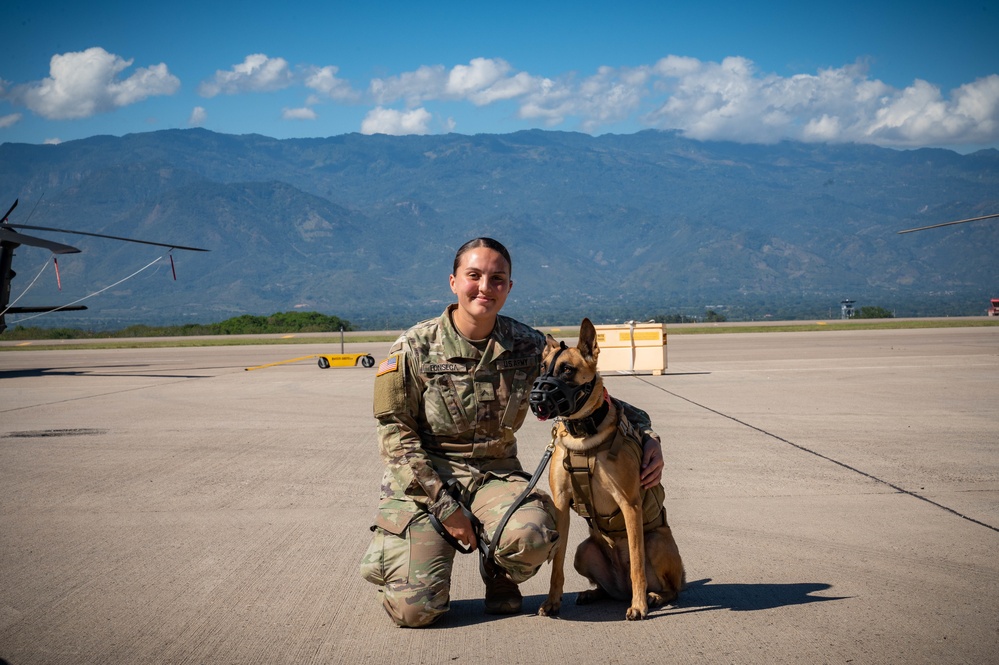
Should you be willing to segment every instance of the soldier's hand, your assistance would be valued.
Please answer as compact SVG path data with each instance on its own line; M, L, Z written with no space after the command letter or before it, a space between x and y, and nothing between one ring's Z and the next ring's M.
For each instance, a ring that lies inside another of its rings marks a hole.
M664 466L664 462L661 443L658 439L646 436L643 442L643 457L641 471L641 484L644 489L648 489L660 483Z
M461 510L457 510L445 520L442 523L446 530L457 540L467 547L473 548L477 547L477 541L473 526L470 521Z

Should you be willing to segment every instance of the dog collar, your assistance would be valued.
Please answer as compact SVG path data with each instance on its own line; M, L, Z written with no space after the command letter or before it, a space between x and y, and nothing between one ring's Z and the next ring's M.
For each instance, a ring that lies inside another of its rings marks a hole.
M577 419L564 419L563 423L570 435L579 438L595 435L600 424L607 416L609 409L609 395L606 389L604 391L604 398L600 406L590 414L585 417Z

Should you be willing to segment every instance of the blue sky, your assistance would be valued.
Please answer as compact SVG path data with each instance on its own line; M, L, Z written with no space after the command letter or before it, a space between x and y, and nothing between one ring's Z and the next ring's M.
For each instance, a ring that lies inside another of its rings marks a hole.
M331 136L353 132L398 134L505 133L532 128L603 133L629 133L648 128L675 129L692 138L767 143L788 139L822 142L860 142L900 148L939 146L966 152L999 144L999 4L993 0L938 2L649 2L335 2L60 2L4 0L0 7L0 142L39 143L195 126L230 134L256 133L279 138Z

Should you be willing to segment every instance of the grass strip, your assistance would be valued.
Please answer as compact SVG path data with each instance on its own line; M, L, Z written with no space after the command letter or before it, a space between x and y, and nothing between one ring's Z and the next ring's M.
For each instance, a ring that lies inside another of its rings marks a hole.
M667 335L749 333L830 331L837 330L876 330L974 327L999 326L999 319L952 318L954 319L932 319L922 320L914 319L896 320L892 319L839 321L759 325L745 324L734 325L716 324L686 324L667 327Z
M126 339L106 338L102 339L70 340L58 343L47 340L9 342L0 346L0 351L39 350L154 348L301 344L334 346L340 344L341 337L336 333L329 336L299 336L292 334L277 337L230 335L196 337L192 338L178 337L155 339L132 338ZM667 325L667 335L728 334L790 332L814 332L852 330L881 330L999 326L999 319L971 318L955 318L941 319L895 319L809 322L753 325L740 323ZM399 335L373 332L369 335L354 333L344 340L346 344L369 343L391 343ZM558 339L578 336L578 327L559 327L540 328L544 331L551 331Z

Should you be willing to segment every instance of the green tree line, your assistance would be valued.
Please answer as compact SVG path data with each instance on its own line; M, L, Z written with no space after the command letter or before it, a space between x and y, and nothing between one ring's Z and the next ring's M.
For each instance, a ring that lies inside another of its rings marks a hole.
M711 322L724 322L728 320L726 316L718 313L711 309L707 309L704 315L699 317L681 314L660 314L652 317L651 321L657 323L688 323Z
M353 330L351 323L336 316L321 314L317 312L282 312L268 316L242 315L219 322L206 324L194 323L172 326L133 325L117 331L95 332L69 328L29 328L17 325L0 335L0 339L13 340L113 338L222 335L266 334L349 331Z
M894 314L891 311L879 306L861 306L854 314L852 318L869 319L894 318Z

